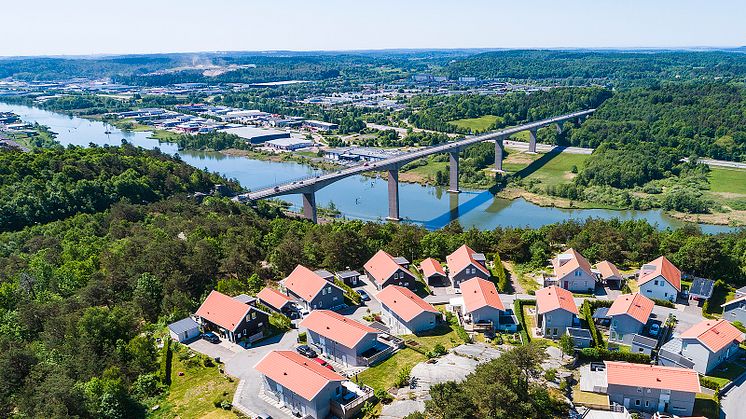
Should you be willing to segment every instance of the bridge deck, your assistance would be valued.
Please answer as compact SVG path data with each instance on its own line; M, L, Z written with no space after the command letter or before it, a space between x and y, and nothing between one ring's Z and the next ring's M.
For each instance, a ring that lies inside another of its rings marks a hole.
M375 162L366 163L337 171L323 174L277 185L240 195L236 198L241 201L247 200L251 201L296 193L303 193L307 191L314 191L344 178L370 171L382 171L392 167L398 167L411 161L431 155L455 151L474 144L500 138L504 138L522 131L532 130L592 114L596 109L589 109L517 126L476 136L468 137L462 140L437 145Z

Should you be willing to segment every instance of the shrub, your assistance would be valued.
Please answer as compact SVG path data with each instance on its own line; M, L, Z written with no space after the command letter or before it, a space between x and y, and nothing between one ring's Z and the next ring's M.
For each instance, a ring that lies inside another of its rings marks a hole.
M597 329L592 317L592 311L591 306L588 300L585 300L582 306L582 311L587 323L593 340L594 346L599 347L604 347L604 343L602 334Z
M405 367L401 368L398 372L394 385L399 388L401 388L409 384L410 380L411 369L410 365Z
M668 300L656 299L652 299L656 305L663 306L661 307L675 308L675 304Z
M375 397L383 404L387 404L394 400L393 399L393 398L389 392L383 389L379 389L375 391Z
M281 313L273 312L270 314L269 321L270 325L276 330L280 332L284 332L290 330L292 327L292 323L291 319Z
M169 386L171 383L171 371L172 357L173 353L171 347L171 340L166 338L162 351L160 367L159 372L159 376L160 380L164 385Z
M551 368L545 371L544 378L548 381L555 381L557 377L557 371L555 368Z
M585 348L580 351L580 357L582 361L622 361L641 364L649 364L651 360L647 354L616 351L609 351L608 349L600 347L593 348Z
M433 351L432 351L435 356L441 356L446 354L447 352L446 348L441 344L439 343L434 346Z
M720 385L714 380L709 377L705 376L699 376L700 384L704 387L718 391L719 391L720 387Z
M521 328L520 333L524 344L530 342L530 337L527 330L526 324L523 313L523 306L527 303L534 304L534 301L528 300L524 300L516 299L514 302L514 313L518 321Z
M334 283L338 286L344 290L344 294L345 298L349 300L355 305L361 305L361 296L356 292L349 286L339 279L335 279Z
M306 343L307 341L307 333L305 332L299 332L297 337L297 341L300 343Z

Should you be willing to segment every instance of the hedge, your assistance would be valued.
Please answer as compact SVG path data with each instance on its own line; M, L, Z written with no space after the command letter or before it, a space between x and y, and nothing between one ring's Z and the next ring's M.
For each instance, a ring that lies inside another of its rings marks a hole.
M714 380L709 377L700 375L699 379L700 383L703 387L706 387L715 390L719 392L720 386L718 382Z
M514 313L521 327L520 333L524 344L530 343L531 339L527 329L526 324L523 313L523 306L528 303L535 304L535 300L527 300L515 299L514 302Z
M611 351L605 348L595 347L597 348L584 348L579 353L581 361L622 361L641 364L650 364L651 360L649 355L642 353L636 353L616 351Z
M159 372L159 376L160 380L164 385L169 386L171 383L171 371L172 357L173 353L171 347L171 339L166 339L162 350L161 361Z
M653 301L655 305L661 306L669 308L675 308L675 304L668 300L658 299L653 298L652 301Z
M497 287L498 291L503 293L507 291L509 287L508 277L502 264L501 259L499 254L496 251L493 264L493 273L497 281Z
M359 306L361 303L361 296L356 292L349 286L339 279L335 279L334 283L344 291L344 296L354 304Z
M593 340L594 346L600 348L604 348L605 344L603 339L603 335L599 332L592 317L593 309L592 311L591 305L588 300L585 300L582 306L582 311L587 323Z

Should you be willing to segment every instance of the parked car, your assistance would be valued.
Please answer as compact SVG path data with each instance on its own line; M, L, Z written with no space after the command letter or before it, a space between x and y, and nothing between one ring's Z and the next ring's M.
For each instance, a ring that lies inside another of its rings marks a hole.
M302 355L307 357L310 358L314 358L318 356L318 354L311 348L307 345L301 345L296 348L296 351Z
M332 365L329 364L329 363L322 359L317 357L312 360L332 371L336 371L335 370Z
M264 413L260 413L256 418L257 419L272 419L272 417L268 414Z
M361 289L356 290L356 291L360 296L362 301L370 301L371 299L369 295L363 290Z
M658 337L660 330L660 325L657 323L655 323L650 326L649 331L650 336L654 337Z
M212 332L209 332L202 334L202 338L207 341L211 343L216 344L220 342L220 338L214 333Z

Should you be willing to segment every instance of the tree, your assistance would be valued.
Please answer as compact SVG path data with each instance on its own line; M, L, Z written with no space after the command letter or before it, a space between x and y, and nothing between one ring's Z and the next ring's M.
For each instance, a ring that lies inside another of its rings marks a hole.
M466 394L458 383L451 381L434 384L430 389L431 399L426 401L425 405L428 417L436 419L466 419L474 417L474 408Z
M162 281L158 278L151 274L146 272L141 275L138 279L136 287L134 291L133 298L135 304L139 307L146 319L152 321L156 320L160 312L160 305L162 298Z
M565 333L560 337L559 341L559 345L564 355L571 356L573 355L575 350L574 348L575 346L573 338L569 334Z

